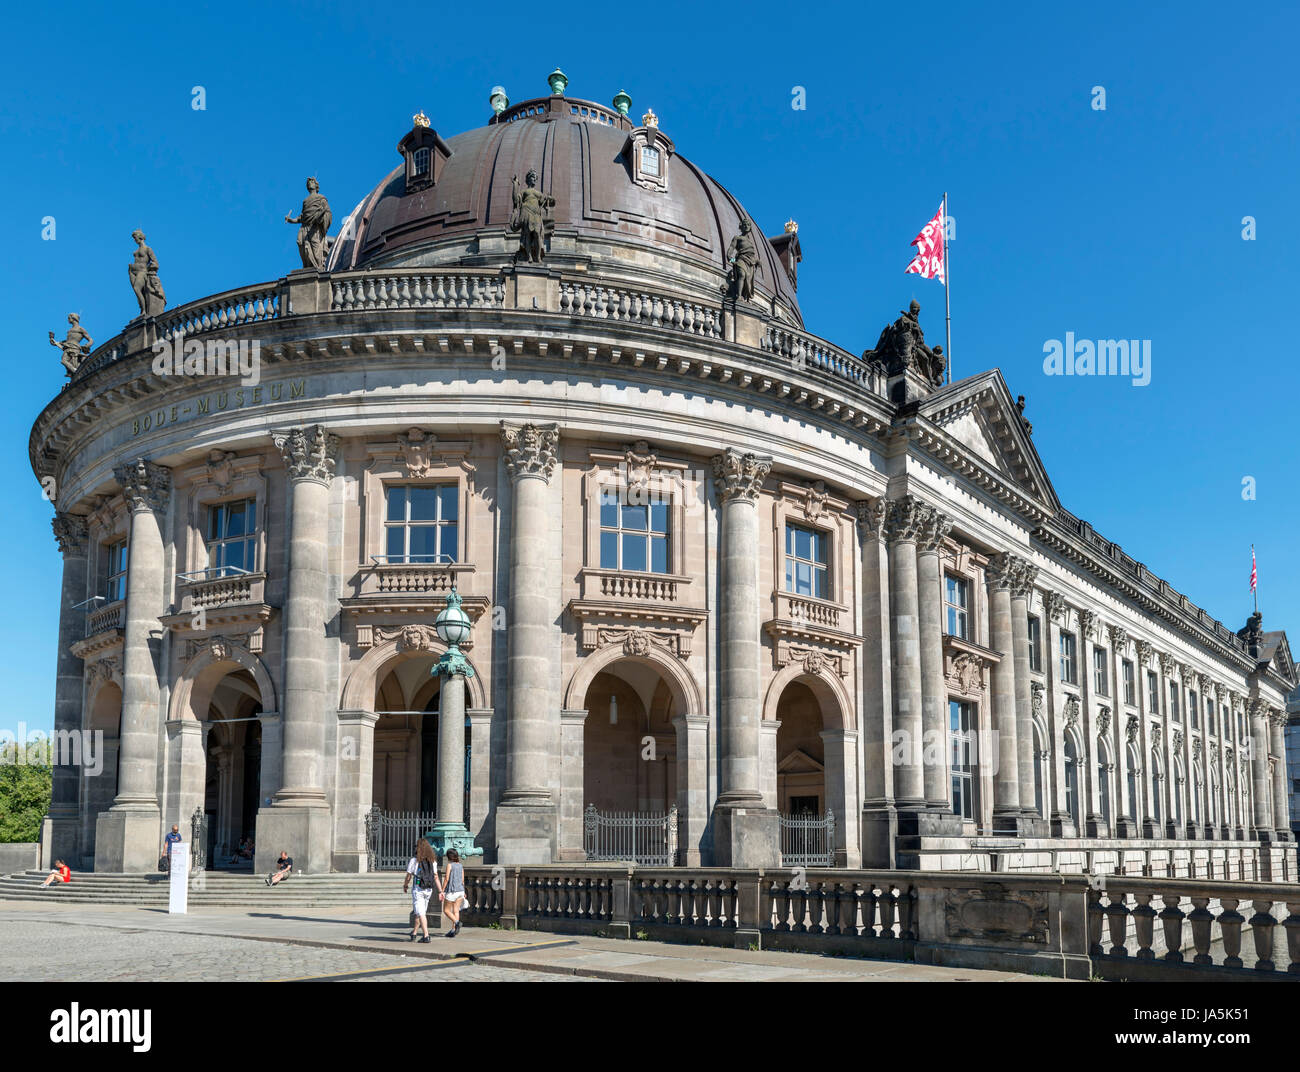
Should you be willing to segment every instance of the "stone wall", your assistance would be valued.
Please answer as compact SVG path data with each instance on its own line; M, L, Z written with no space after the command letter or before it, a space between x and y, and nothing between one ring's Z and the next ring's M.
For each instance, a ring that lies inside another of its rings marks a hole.
M39 864L39 850L40 846L38 842L28 843L0 843L0 874L4 874L36 868Z

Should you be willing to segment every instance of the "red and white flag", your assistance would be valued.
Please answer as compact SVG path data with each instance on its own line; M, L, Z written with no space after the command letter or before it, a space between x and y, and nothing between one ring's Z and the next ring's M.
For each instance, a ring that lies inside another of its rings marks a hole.
M1257 572L1255 552L1252 545L1252 563L1250 581L1250 590L1252 593L1256 591L1257 583Z
M918 247L918 252L906 269L905 273L916 273L925 278L935 278L946 285L944 237L944 207L942 202L939 211L925 226L910 245Z

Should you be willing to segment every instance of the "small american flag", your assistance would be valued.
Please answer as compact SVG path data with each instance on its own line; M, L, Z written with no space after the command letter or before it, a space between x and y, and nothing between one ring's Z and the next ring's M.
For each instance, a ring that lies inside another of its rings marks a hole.
M1252 563L1250 581L1250 590L1252 593L1256 591L1257 583L1257 571L1255 553L1252 545Z

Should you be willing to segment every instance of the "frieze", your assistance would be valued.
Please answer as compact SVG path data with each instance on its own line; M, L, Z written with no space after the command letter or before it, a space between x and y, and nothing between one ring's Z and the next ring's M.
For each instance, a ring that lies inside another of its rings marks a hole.
M236 652L257 655L262 651L263 630L259 628L247 634L237 636L224 634L214 636L188 639L185 645L185 656L188 661L206 652L210 653L215 662L229 661Z
M260 404L305 398L305 378L238 388L231 390L212 391L159 409L152 409L132 419L132 437L160 428L225 411L241 409Z
M584 628L584 647L591 650L612 645L620 645L625 655L632 657L646 657L656 648L663 650L668 655L683 659L689 655L689 645L683 653L682 646L682 634L671 630L653 630L640 627L620 628L593 626Z

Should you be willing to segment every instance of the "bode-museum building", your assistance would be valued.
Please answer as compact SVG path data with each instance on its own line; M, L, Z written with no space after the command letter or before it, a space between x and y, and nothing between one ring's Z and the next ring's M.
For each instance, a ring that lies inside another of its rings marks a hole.
M925 339L916 305L894 318L884 295L876 347L843 349L805 327L797 297L798 225L763 226L674 144L670 118L571 98L557 70L548 95L512 105L498 87L485 125L450 136L421 113L399 137L397 164L342 221L311 179L296 226L302 266L283 277L168 306L167 260L198 251L154 247L137 231L130 275L140 314L97 346L75 320L60 347L69 378L32 427L29 456L37 478L56 490L54 530L63 559L55 729L103 734L103 769L57 765L46 852L107 873L154 871L166 829L201 830L212 863L253 837L260 872L284 849L308 873L384 868L429 826L461 828L490 865L630 859L682 866L955 869L1152 867L1157 873L1270 878L1291 867L1282 727L1296 676L1284 633L1226 627L1059 503L1019 404L997 369L946 383L946 354Z

